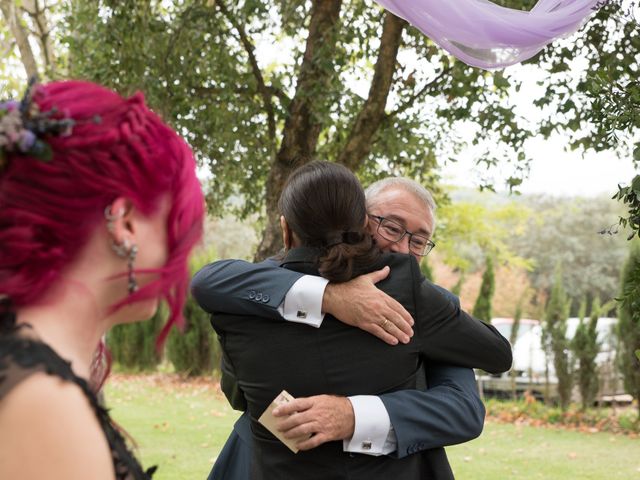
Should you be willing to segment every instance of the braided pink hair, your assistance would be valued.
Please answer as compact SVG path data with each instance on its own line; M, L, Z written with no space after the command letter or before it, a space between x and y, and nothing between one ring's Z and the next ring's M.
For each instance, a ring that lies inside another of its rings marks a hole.
M149 298L163 297L167 302L171 314L157 341L161 346L174 323L181 324L189 277L186 257L201 236L204 204L191 150L179 136L145 105L143 95L139 93L127 100L100 85L79 81L63 81L37 86L32 98L43 113L56 108L56 115L72 118L75 122L71 135L45 138L53 150L53 159L47 163L33 158L12 154L7 169L0 174L0 298L8 298L12 309L38 302L60 276L62 270L73 261L92 233L104 220L103 211L118 197L128 197L142 213L148 215L156 211L163 196L169 194L172 202L167 221L169 258L158 278L112 307L116 310L126 304Z

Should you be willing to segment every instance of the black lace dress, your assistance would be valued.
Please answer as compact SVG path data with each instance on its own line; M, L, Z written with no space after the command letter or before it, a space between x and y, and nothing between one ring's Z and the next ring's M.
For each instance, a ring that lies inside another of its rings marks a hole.
M66 381L76 384L84 393L88 399L104 432L109 444L117 480L145 480L150 479L156 467L144 471L134 456L128 449L124 439L111 420L106 409L101 406L85 380L75 375L72 370L70 363L60 357L47 345L39 341L32 329L27 326L16 326L14 316L5 313L0 315L0 402L14 387L34 373L42 372L59 377Z

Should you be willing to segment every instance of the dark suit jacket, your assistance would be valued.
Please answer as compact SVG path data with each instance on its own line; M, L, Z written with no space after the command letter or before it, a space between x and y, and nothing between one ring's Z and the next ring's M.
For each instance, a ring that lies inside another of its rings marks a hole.
M477 392L474 374L472 369L429 363L417 379L417 386L420 390L404 390L381 397L390 416L396 437L398 449L390 455L400 457L423 450L433 480L453 480L453 475L443 447L468 441L480 435L483 427L485 411ZM237 314L256 314L277 320L281 319L277 309L293 284L302 277L301 273L278 267L279 262L271 259L255 264L239 260L223 260L207 265L196 274L193 281L193 294L203 308L209 312L218 311ZM250 420L246 412L236 423L223 449L218 456L210 474L209 480L222 480L227 478L249 480L246 458L251 458ZM234 408L243 411L247 408L245 399L226 363L223 361L222 389ZM459 298L435 284L434 286L459 308Z
M256 420L283 387L295 396L308 396L323 393L342 395L370 394L379 395L398 390L414 388L417 369L423 360L427 359L496 371L508 370L511 360L509 343L493 328L473 319L459 310L431 284L423 280L414 259L406 255L386 254L371 270L391 265L391 275L378 286L403 304L416 320L415 336L408 345L388 346L371 335L345 325L329 316L325 318L321 328L310 333L308 327L260 318L225 315L214 315L212 322L218 333L246 399L251 417ZM386 478L394 474L402 478L429 478L421 456L407 456L400 459L344 454L340 442L333 442L295 456L256 422L252 425L256 448L254 460L257 470L255 478ZM308 249L293 249L282 264L287 268L313 274L316 252ZM426 447L417 444L400 447L410 453ZM411 279L408 289L407 279Z
M390 416L398 442L398 449L392 456L405 456L417 450L422 455L426 472L424 480L453 480L454 476L448 461L445 449L433 445L450 445L474 438L481 433L484 416L484 408L477 395L475 377L471 369L458 367L435 365L431 364L425 371L429 391L404 390L382 395L381 398ZM207 480L249 480L251 460L253 453L250 415L245 411L235 424L233 430L216 460ZM235 394L242 393L238 390L234 390Z

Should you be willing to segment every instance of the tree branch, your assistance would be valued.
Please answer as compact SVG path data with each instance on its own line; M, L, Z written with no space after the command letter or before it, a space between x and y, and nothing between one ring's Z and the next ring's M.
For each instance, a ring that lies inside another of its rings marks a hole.
M38 39L41 48L45 71L49 72L50 76L55 75L55 61L53 43L51 33L45 13L47 8L46 3L42 9L38 0L24 0L22 9L31 17L36 28L34 34Z
M318 120L318 103L319 94L325 91L334 73L334 54L337 37L336 32L342 0L314 0L311 9L311 17L305 51L297 80L297 86L295 96L291 102L283 133L283 138L277 161L289 166L294 166L301 159L309 159L315 153L317 142L322 126Z
M307 41L297 81L296 93L289 106L280 148L268 176L266 184L267 225L254 259L263 259L277 251L281 236L279 230L277 202L287 178L294 168L311 160L315 152L322 125L318 112L321 106L322 95L326 90L334 73L334 54L338 35L339 17L342 0L313 0L311 10Z
M38 69L32 49L29 43L28 35L22 25L15 3L11 0L0 0L0 9L8 25L10 30L16 41L20 54L20 58L28 78L38 75Z
M435 84L444 76L448 75L453 69L452 67L448 67L442 71L439 75L430 82L427 82L420 90L416 92L406 101L400 105L393 111L386 115L386 119L389 119L402 113L412 106Z
M283 90L267 84L265 87L270 96L278 98L282 107L286 109L290 105L291 100ZM194 88L195 93L199 95L212 95L226 93L230 92L228 87L214 87L199 86ZM247 87L242 87L238 86L232 90L233 92L240 95L251 93L255 93L254 90Z
M402 32L407 22L389 12L386 12L384 17L383 32L373 77L368 96L356 118L350 131L344 147L338 156L337 162L346 166L352 170L356 170L364 161L370 150L373 138L378 130L385 116L385 108L395 71L397 54L402 38Z
M272 97L266 85L255 54L255 48L242 25L237 22L235 17L229 12L223 0L217 0L216 5L224 16L238 33L241 42L248 56L252 72L257 84L258 92L261 96L263 101L263 105L267 116L269 137L274 145L276 140L276 123L274 109L272 101Z

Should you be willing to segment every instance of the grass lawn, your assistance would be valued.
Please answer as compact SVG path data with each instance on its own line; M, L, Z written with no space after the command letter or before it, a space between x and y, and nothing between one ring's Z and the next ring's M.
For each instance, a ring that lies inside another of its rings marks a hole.
M156 476L157 480L205 480L212 464L227 437L238 414L232 410L211 381L180 382L176 377L164 375L142 376L113 375L106 388L106 400L115 420L123 426L139 445L138 453L145 467L156 464L160 467ZM488 422L482 436L474 441L447 449L457 480L496 480L519 479L572 480L623 480L640 479L640 439L605 433L588 433Z

